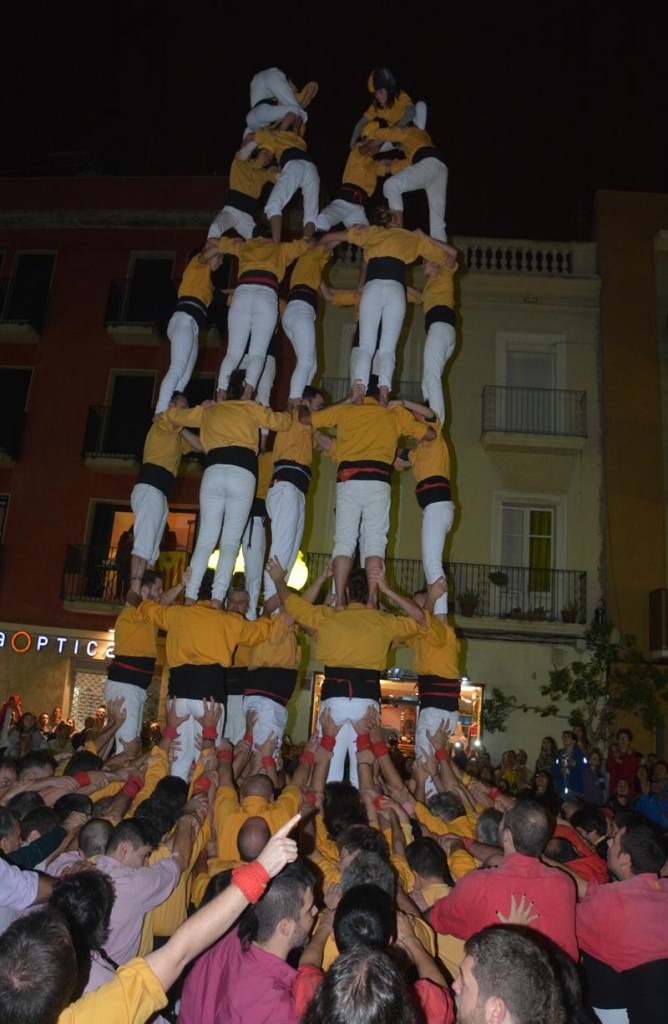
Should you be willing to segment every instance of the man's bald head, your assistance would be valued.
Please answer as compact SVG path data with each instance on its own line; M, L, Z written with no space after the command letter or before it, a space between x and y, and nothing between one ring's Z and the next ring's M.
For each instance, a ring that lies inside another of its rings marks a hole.
M240 794L243 799L247 797L255 796L260 797L268 801L272 801L274 792L273 785L270 779L265 775L256 774L251 776L242 783L240 790Z
M259 854L271 837L271 833L267 823L262 817L249 817L239 831L237 839L237 847L241 861L252 862Z

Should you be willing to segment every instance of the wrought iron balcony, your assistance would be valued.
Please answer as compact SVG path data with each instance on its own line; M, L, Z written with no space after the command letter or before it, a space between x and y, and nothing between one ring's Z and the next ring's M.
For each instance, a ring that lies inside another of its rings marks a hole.
M585 391L530 388L487 385L482 390L482 434L490 432L587 438L587 396Z
M528 568L453 562L445 566L449 589L449 606L465 627L467 618L479 617L534 622L587 623L587 575L585 571ZM422 562L418 560L387 558L386 563L387 579L391 586L408 596L425 587L425 580ZM323 571L331 558L330 554L309 552L305 556L311 580Z
M117 548L108 546L102 547L69 544L66 549L61 586L61 597L64 601L111 605L122 605L130 583L130 553L128 548L127 555L119 564L117 560Z
M110 288L105 316L106 327L119 329L128 328L152 329L164 336L169 319L175 308L177 298L175 285L169 278L156 287L148 288L137 285L133 278L121 278L112 280Z
M119 409L112 406L90 406L88 412L82 454L85 459L98 459L102 458L135 461L140 460L145 437L151 425L153 413L152 409L135 410Z
M37 336L41 336L44 330L50 295L49 288L41 294L32 293L28 295L20 293L20 289L15 288L16 280L10 277L0 277L0 327L22 329L31 328Z

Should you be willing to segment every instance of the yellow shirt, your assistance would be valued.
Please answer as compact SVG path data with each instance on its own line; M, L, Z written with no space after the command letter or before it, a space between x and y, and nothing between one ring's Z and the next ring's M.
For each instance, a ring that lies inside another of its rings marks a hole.
M442 266L438 272L428 277L422 292L422 300L425 316L433 307L444 305L454 310L454 276L458 268L458 263L453 266Z
M274 274L280 283L285 275L287 267L308 249L308 243L302 239L287 243L274 243L267 239L257 238L244 242L238 239L233 239L223 236L219 241L219 252L232 254L237 256L239 261L239 277L245 273L253 271L264 271Z
M58 1018L58 1024L144 1024L153 1014L167 1005L167 997L157 978L144 959L134 958L117 970L113 979L96 990L85 995L62 1011Z
M160 628L167 631L166 646L166 660L171 669L185 664L194 665L218 664L227 667L231 664L232 654L238 643L245 642L252 645L261 642L269 635L271 628L270 621L263 619L251 622L234 613L228 613L215 610L202 603L189 606L163 606L151 601L144 601L138 608L139 613Z
M189 296L197 298L207 307L211 303L213 295L213 286L211 280L210 267L209 263L201 263L199 254L191 259L184 271L178 291L178 297Z
M331 257L331 252L319 244L303 253L297 260L291 274L290 283L291 289L304 284L318 292L322 281L322 271Z
M280 796L274 802L269 802L258 796L246 797L240 804L237 792L233 787L221 786L217 790L214 808L214 820L217 839L217 856L224 861L238 861L237 836L244 823L251 817L262 817L267 823L272 835L285 824L298 812L301 801L301 791L292 786L286 786Z
M436 933L436 944L438 957L454 979L459 975L459 968L464 957L464 941L453 936ZM422 896L430 909L436 902L450 893L451 887L444 883L434 883L424 887L421 891Z
M307 146L305 140L300 136L293 132L285 131L265 131L261 130L255 132L254 135L258 148L270 151L279 162L282 155L286 150L296 148L301 150L306 154Z
M231 165L229 179L229 190L237 191L253 198L258 198L265 184L273 179L271 172L255 161L242 159L236 154Z
M191 893L191 901L196 908L199 908L209 883L213 877L223 871L228 870L240 865L241 861L238 859L231 861L224 861L216 857L208 859L206 872L201 872L193 879Z
M355 306L355 321L359 320L359 309L362 293L356 290L340 289L332 293L331 305L337 307L344 307Z
M260 499L265 499L269 488L273 473L275 457L275 451L261 453L258 458L258 475L256 489L256 497ZM288 430L283 433L289 433Z
M180 435L181 427L170 422L167 418L168 413L164 412L153 424L147 434L144 446L142 462L160 466L176 476L182 454L191 451L190 445ZM169 413L180 411L175 409L170 409Z
M150 657L155 658L157 654L157 629L149 622L137 614L137 609L131 606L126 605L116 619L114 630L114 648L116 656Z
M398 616L365 607L361 604L353 603L340 613L325 605L312 605L292 593L285 603L285 610L301 624L317 630L316 655L325 665L383 671L386 666L388 649L393 640L411 638L416 635L420 627L414 620L406 616Z
M397 441L400 436L410 436L421 439L429 428L428 424L418 421L407 410L400 406L390 409L380 405L376 399L366 397L361 406L350 404L333 405L311 414L312 427L337 427L337 451L339 462L371 460L393 465Z
M456 835L462 837L475 838L475 823L465 815L459 817L447 823L441 818L431 813L425 804L415 801L415 814L419 821L424 824L433 832L438 835Z
M343 172L342 179L343 184L352 184L361 188L370 197L375 191L378 176L383 173L380 169L380 164L371 157L361 153L359 148L353 148L350 153Z
M139 951L139 956L145 956L153 949L155 936L171 936L186 919L191 897L193 868L202 850L211 837L211 825L206 819L194 840L189 861L170 895L159 905L145 914ZM169 849L162 844L149 856L149 865L172 855Z
M434 144L430 136L426 131L415 126L397 126L386 128L375 125L367 125L364 130L365 136L372 139L393 142L399 144L409 162L412 162L414 156L421 148L434 148Z
M350 242L364 248L367 261L375 258L390 257L400 260L406 264L412 263L420 257L436 262L440 266L444 265L446 255L445 250L423 233L392 227L386 228L362 225L355 225L347 230L347 237Z
M459 675L459 660L460 644L453 629L425 611L428 621L428 629L419 632L408 644L413 650L413 671L419 675L436 675L446 679L457 679Z
M409 458L415 478L417 484L430 477L441 476L449 479L450 471L450 460L448 448L443 436L439 420L437 416L429 425L436 431L436 437L429 441L423 441L414 448L409 451Z
M289 669L298 669L301 661L301 651L297 637L298 628L296 624L288 625L283 614L280 613L271 617L271 632L268 638L262 642L250 648L248 686L253 687L252 670L262 667Z
M274 445L273 452L274 466L277 461L285 460L297 462L301 465L311 466L313 451L312 428L299 421L299 408L294 408L289 414L291 418L291 425L287 431L277 434Z
M409 107L414 106L413 102L409 95L401 89L397 95L392 105L387 107L382 107L377 104L375 99L366 110L363 116L368 121L372 121L376 119L381 119L387 122L391 126L395 125L404 118ZM372 78L369 91L374 92ZM367 128L362 131L367 135Z
M196 406L191 409L171 409L161 415L172 423L181 426L192 426L200 428L200 440L207 454L213 448L233 446L248 448L257 453L259 445L259 429L264 428L276 431L287 430L291 427L291 419L289 413L275 413L270 409L254 401L231 400L216 403L208 408Z

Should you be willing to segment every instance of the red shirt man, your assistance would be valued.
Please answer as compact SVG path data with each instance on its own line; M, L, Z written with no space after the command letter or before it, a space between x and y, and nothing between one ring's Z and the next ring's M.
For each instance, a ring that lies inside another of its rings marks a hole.
M638 754L631 749L632 733L627 729L620 729L617 733L617 744L612 745L608 754L605 767L610 776L609 792L612 794L616 793L618 782L625 779L628 783L632 794L636 794L636 779L640 758Z

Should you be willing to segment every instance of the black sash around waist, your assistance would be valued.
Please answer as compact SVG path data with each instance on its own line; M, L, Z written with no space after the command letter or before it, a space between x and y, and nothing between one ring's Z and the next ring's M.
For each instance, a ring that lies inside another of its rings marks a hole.
M311 163L314 163L313 159L308 153L308 152L297 147L291 147L285 150L284 150L279 159L279 166L283 168L290 162L296 160L300 160Z
M176 312L186 313L192 317L196 322L198 327L202 327L205 322L207 314L207 307L202 300L196 297L186 295L179 297L177 304Z
M298 284L291 288L287 298L288 303L294 300L302 301L308 303L314 310L317 315L318 309L318 291L305 284Z
M108 667L107 678L116 682L132 685L147 690L152 680L156 658L151 656L139 656L116 654Z
M336 197L336 199L342 200L351 204L361 206L365 204L369 197L367 192L359 186L351 183L342 182Z
M454 327L456 324L456 316L454 310L450 307L446 305L437 305L429 309L425 314L425 327L427 331L433 323L441 322L448 324Z
M230 189L227 198L225 205L248 214L255 219L258 206L258 199L238 190Z
M152 486L158 490L164 495L166 499L169 499L175 483L175 475L162 466L151 463L143 463L139 472L137 483L146 484Z
M278 460L274 466L272 478L270 486L277 482L288 482L292 484L305 495L308 490L311 478L311 468L307 466L291 460Z
M270 105L274 106L278 105L278 101L276 97L269 97L258 100L250 109L255 109L261 105Z
M439 502L447 502L452 500L450 483L447 477L439 475L436 475L426 478L416 485L415 492L419 506L423 509L429 505Z
M459 678L447 678L436 675L418 675L419 705L421 709L431 707L452 712L458 711L461 688L461 682Z
M402 260L394 257L384 256L386 257L374 257L369 260L367 267L366 283L372 280L389 280L396 281L405 287L405 265Z
M348 667L335 667L325 666L324 671L325 677L322 687L320 697L321 701L336 697L351 698L362 698L374 700L380 702L381 697L380 682L380 671L369 669L359 669Z
M293 693L297 680L298 670L272 667L258 667L249 671L247 675L244 696L261 696L266 697L284 706L288 703Z
M278 295L279 283L277 276L273 272L257 269L259 270L251 270L243 272L239 277L237 283L237 287L243 285L260 285L269 287Z
M228 697L233 695L238 696L242 696L245 689L248 672L248 666L230 666L225 671L225 678L226 692Z
M434 158L444 163L443 155L434 147L429 146L425 146L418 149L413 156L412 163L414 165L428 158Z
M380 461L368 460L342 461L339 465L337 471L337 481L343 483L353 480L370 480L383 482L389 485L391 481L393 466Z
M207 468L216 465L234 465L247 470L253 474L257 480L257 455L255 451L249 448L241 446L230 445L211 449L206 453L205 466Z
M203 700L212 697L216 703L225 703L226 698L225 677L225 670L220 664L197 665L185 664L170 669L168 692L169 696L187 699Z

